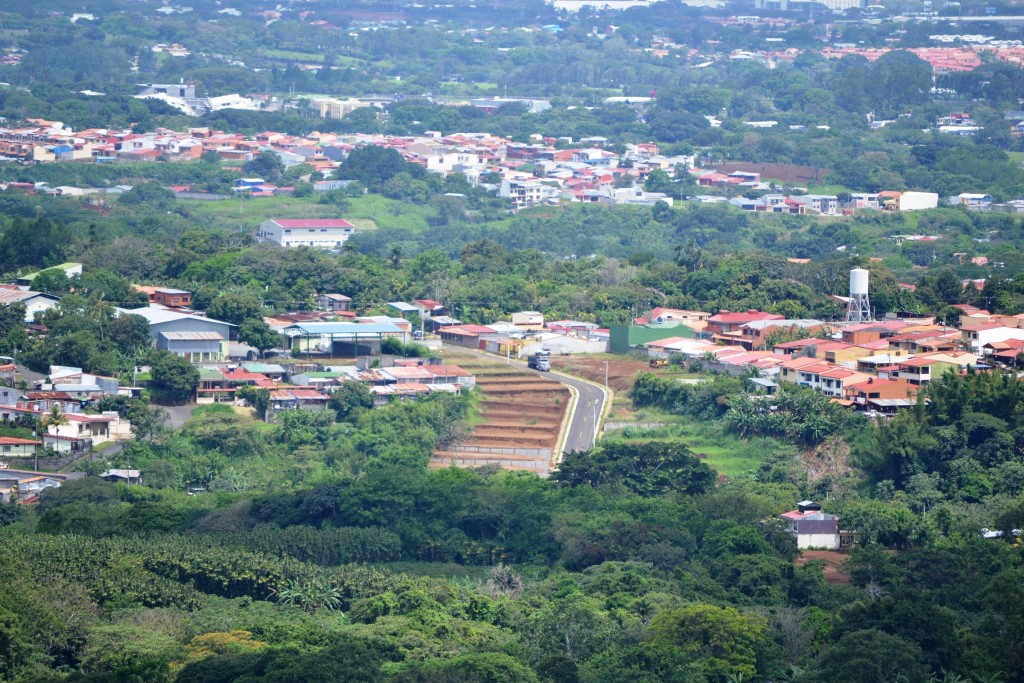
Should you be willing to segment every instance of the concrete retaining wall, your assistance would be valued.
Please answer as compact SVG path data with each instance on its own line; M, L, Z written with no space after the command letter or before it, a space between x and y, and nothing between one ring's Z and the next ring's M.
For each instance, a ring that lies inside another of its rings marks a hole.
M657 429L665 426L665 422L647 422L625 421L606 421L604 424L604 430L611 430L624 429L629 427L633 427L643 429Z
M449 449L454 452L472 454L488 454L511 455L540 459L546 459L550 460L552 456L552 449L548 448L516 448L484 447L460 445Z

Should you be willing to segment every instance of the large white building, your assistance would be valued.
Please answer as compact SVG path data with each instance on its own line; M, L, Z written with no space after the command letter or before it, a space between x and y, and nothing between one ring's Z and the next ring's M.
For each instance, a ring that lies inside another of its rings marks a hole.
M337 249L356 232L355 226L343 219L269 219L259 226L257 237L262 241L272 241L282 246L291 248L303 246L322 249Z

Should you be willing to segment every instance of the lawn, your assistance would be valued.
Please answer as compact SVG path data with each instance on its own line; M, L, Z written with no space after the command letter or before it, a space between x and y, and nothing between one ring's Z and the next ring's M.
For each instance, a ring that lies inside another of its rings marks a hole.
M231 415L235 414L235 410L230 404L208 404L198 406L192 410L191 415L193 417L197 417L206 415L225 414Z
M843 192L851 192L851 189L845 186L839 185L828 185L812 186L808 188L808 194L817 194L836 195Z
M643 430L630 428L608 432L605 439L615 441L651 441L669 443L683 443L719 474L732 479L753 477L762 463L768 461L782 446L774 440L754 439L747 440L723 433L715 426L674 416L676 420L683 420L659 429ZM662 419L664 414L646 416L646 419Z
M429 228L429 220L436 215L434 210L430 207L392 199L376 194L368 194L351 200L351 209L344 214L346 218L372 221L378 227L407 229L417 233L425 231Z
M341 212L334 204L320 204L316 196L297 198L289 195L212 201L192 200L178 200L182 206L187 207L198 221L232 230L245 231L253 230L266 220L273 218L347 218L363 230L385 227L403 228L420 233L429 227L429 220L435 213L430 207L408 203L373 194L350 199L350 209Z
M321 63L323 60L323 54L319 53L310 53L295 51L275 49L267 49L262 51L262 55L268 58L302 62L305 63Z

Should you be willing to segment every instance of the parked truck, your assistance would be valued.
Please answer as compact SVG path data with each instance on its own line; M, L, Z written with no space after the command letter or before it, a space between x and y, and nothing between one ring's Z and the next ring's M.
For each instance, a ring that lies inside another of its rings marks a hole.
M531 355L528 360L528 368L536 370L546 372L551 370L550 357L550 351L546 349L543 349Z

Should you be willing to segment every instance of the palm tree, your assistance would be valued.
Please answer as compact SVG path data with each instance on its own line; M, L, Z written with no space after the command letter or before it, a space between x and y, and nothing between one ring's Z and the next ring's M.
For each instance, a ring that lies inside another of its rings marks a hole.
M54 434L56 434L61 426L68 425L70 421L57 404L54 404L49 411L39 420L40 432L45 434L49 432L49 427L54 426ZM36 450L35 461L35 469L38 470L38 450Z
M53 426L58 428L69 424L69 418L63 413L58 405L54 404L51 408L49 412L44 415L40 420L40 426L42 430L48 432L50 427Z
M340 609L341 605L341 593L337 588L325 582L315 579L302 582L292 578L285 588L276 591L277 601L284 604L301 606L304 611L312 614L319 610L332 611Z

